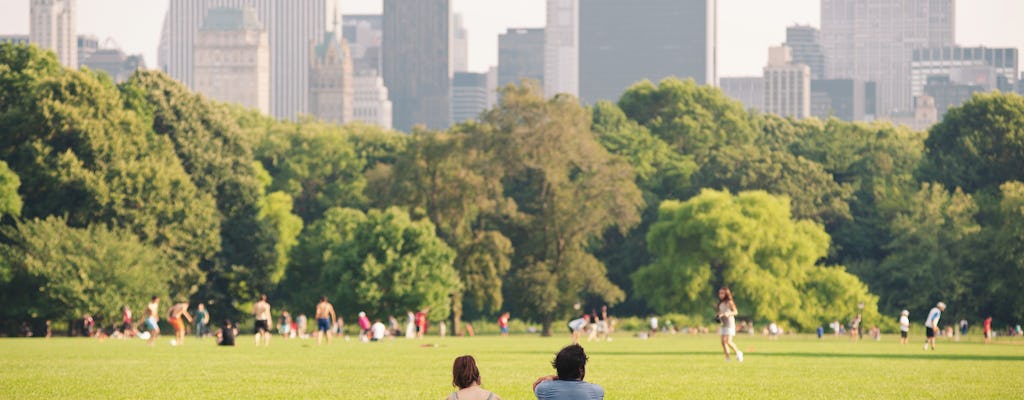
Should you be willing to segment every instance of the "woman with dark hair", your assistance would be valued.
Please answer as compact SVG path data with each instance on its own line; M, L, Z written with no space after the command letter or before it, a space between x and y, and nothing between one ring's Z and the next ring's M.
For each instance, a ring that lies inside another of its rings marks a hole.
M456 358L453 364L453 385L459 389L446 398L449 400L500 400L500 397L492 392L482 389L481 384L481 377L474 358L469 355L465 355Z
M730 361L730 347L735 353L736 357L739 362L743 362L743 352L739 350L733 341L735 334L735 317L737 314L737 309L733 299L732 293L728 287L721 287L718 292L717 317L721 323L719 331L722 346L725 356L726 361Z

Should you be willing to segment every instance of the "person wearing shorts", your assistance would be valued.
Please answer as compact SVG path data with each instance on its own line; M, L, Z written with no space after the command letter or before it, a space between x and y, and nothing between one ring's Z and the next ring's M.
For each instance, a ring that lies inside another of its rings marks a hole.
M331 331L331 323L336 317L335 311L332 304L329 303L326 296L322 296L317 306L315 315L317 323L317 342L319 346L322 343L323 337L326 336L328 345L330 343L332 334Z
M256 345L258 346L262 337L265 346L269 346L269 342L271 334L269 322L271 321L271 308L267 300L266 294L262 294L259 301L253 307L255 339Z
M169 324L173 327L175 334L175 341L171 344L184 344L185 330L185 326L182 320L182 318L186 319L190 324L193 320L187 310L189 305L188 301L176 304L169 309L168 317L167 319Z
M909 310L902 310L901 315L899 319L900 339L899 344L906 344L908 340L909 326L910 326L909 317Z
M926 341L924 345L924 349L927 350L930 348L935 351L935 337L938 330L940 328L939 321L941 317L941 312L945 310L946 306L943 302L939 301L936 305L937 306L931 309L925 322L926 337Z
M150 303L146 307L144 322L148 332L149 332L150 336L146 343L149 345L153 345L160 332L158 321L159 296L153 296Z
M730 349L734 352L738 361L743 363L744 357L743 352L739 350L733 339L736 333L735 326L735 318L737 311L731 291L728 287L721 287L718 293L718 297L717 316L720 322L719 334L721 339L721 343L725 356L726 361L730 361Z

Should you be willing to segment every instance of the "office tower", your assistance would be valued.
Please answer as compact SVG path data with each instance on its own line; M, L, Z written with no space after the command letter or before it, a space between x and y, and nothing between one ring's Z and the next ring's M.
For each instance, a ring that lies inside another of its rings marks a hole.
M692 78L699 84L717 85L716 64L716 0L585 0L580 2L579 24L579 87L581 99L588 104L601 100L617 100L628 87L642 80L657 82L667 77Z
M470 120L474 120L478 118L481 112L485 111L488 107L487 78L487 74L483 73L459 72L455 72L452 83L452 108L453 122L458 123Z
M453 19L453 36L452 40L453 72L465 72L469 71L468 58L468 33L463 24L463 15L456 13Z
M353 120L353 103L354 99L353 76L353 66L348 44L344 39L340 38L337 30L324 33L324 39L318 44L310 43L310 75L309 90L310 98L309 102L312 115L322 120L339 124L343 124Z
M195 35L193 62L194 68L192 75L195 81L195 90L213 99L225 102L236 103L266 113L270 113L270 54L267 31L260 22L254 9L250 7L243 8L217 8L209 9L200 28Z
M785 46L778 46L769 48L769 59L768 64L764 69L764 111L784 116L793 117L800 119L810 116L810 70L808 66L803 64L794 64L792 60L791 49Z
M826 77L832 79L854 79L877 82L877 112L882 115L898 112L911 112L914 106L911 91L910 65L913 49L921 47L933 47L952 46L954 42L954 0L821 0L821 37L826 59Z
M508 28L505 34L500 34L498 38L498 87L510 84L519 84L524 79L533 80L542 85L544 80L544 29Z
M923 89L924 94L933 98L940 120L950 108L958 106L965 102L975 93L987 91L983 86L966 83L958 83L951 80L949 76L943 75L931 75L928 79L926 84Z
M30 29L29 38L31 43L36 45L43 49L55 52L60 63L68 68L77 69L78 65L78 59L75 0L30 0Z
M100 49L99 39L93 35L78 35L76 42L77 48L77 58L80 65L95 52Z
M811 115L823 120L833 117L846 121L861 121L865 119L865 112L866 88L864 83L853 79L811 79Z
M353 120L380 126L386 129L392 129L392 103L388 98L388 90L384 85L382 78L373 71L362 71L356 73L353 78L354 93L353 102Z
M125 82L137 70L146 68L144 60L141 54L131 55L127 55L119 48L98 48L90 53L87 58L80 59L80 65L98 71L102 71L106 73L116 82Z
M1018 61L1018 48L1004 48L968 47L951 46L914 49L910 66L911 76L911 94L915 96L922 94L930 76L942 75L950 77L952 82L982 86L986 91L997 90L1008 92L1012 91L1020 72Z
M784 44L792 49L793 62L805 64L811 69L811 79L824 79L825 61L824 53L821 45L820 30L811 26L795 25L787 27L786 34L786 41Z
M452 68L451 57L451 0L383 0L383 79L393 105L393 128L408 133L414 125L421 124L430 129L446 129L451 123L450 97Z
M165 16L158 56L158 67L175 79L194 89L193 64L192 56L194 40L208 9L252 7L256 10L257 17L267 31L271 64L271 115L277 118L290 119L301 113L308 113L309 52L309 42L320 40L333 13L328 0L171 0Z
M547 0L546 23L544 39L544 92L546 97L551 97L559 93L567 93L579 97L579 0Z
M488 97L487 98L487 107L488 109L496 107L498 104L498 98L497 94L498 86L498 66L491 66L486 73L486 84Z
M379 14L369 15L346 15L342 17L343 37L349 44L353 62L353 70L357 73L362 73L366 71L370 71L379 76L381 72L381 57L382 31L383 17Z
M719 87L725 95L742 103L745 109L763 110L764 98L764 76L756 76L754 77L721 77L719 83Z

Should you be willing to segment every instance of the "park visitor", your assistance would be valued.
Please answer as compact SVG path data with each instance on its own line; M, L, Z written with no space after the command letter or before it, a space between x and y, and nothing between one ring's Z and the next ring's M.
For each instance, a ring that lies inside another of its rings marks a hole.
M182 320L182 316L190 323L194 322L191 316L187 311L189 303L185 301L176 304L169 308L167 320L169 324L173 327L175 335L175 339L171 341L171 345L184 344L185 326Z
M217 344L221 346L235 346L235 338L237 335L237 330L229 319L223 322L223 327L215 333Z
M565 347L557 353L552 365L556 370L557 374L538 378L533 385L534 394L538 400L600 400L604 398L604 390L600 385L583 381L586 373L585 368L588 358L583 348L576 343Z
M486 390L481 387L481 378L479 370L473 357L469 355L465 355L456 358L454 362L452 372L453 378L452 385L459 389L447 397L448 400L500 400L500 397L492 392Z
M908 340L909 329L910 325L909 318L909 310L902 310L899 320L900 337L899 344L906 344Z
M203 303L200 303L197 307L195 318L195 333L197 337L202 338L206 334L208 330L207 326L209 323L210 316Z
M579 343L579 338L584 329L586 328L589 322L590 317L588 314L584 314L581 318L574 319L567 324L571 332L572 343L577 344Z
M269 346L269 342L271 334L270 325L272 320L271 313L271 307L267 300L266 294L261 294L260 299L253 307L255 340L256 345L259 346L261 338L265 346Z
M331 322L337 317L332 304L328 302L327 296L322 296L316 308L315 317L317 321L317 344L319 345L323 342L323 337L326 335L327 343L330 344L332 334L330 330L331 328Z
M933 351L935 348L935 337L938 333L939 329L939 321L941 317L941 312L945 310L946 306L943 302L939 301L936 305L937 306L931 309L925 322L926 338L924 346L924 350L928 350L929 346Z
M150 303L148 303L145 313L145 323L149 336L146 344L153 345L160 332L158 321L159 296L153 296Z
M719 289L718 295L717 316L720 322L719 334L726 361L730 361L730 349L735 352L736 358L741 363L744 359L743 352L738 349L733 340L735 333L735 318L737 310L731 291L728 287L723 287Z

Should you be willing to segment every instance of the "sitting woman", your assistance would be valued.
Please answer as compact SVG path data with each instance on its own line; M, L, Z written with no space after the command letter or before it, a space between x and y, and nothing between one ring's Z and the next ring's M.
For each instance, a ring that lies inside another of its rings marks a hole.
M223 346L235 346L235 338L237 335L237 328L235 328L230 320L225 320L223 324L223 328L216 332L217 344Z
M481 377L474 358L470 355L462 356L456 358L453 365L453 385L459 389L446 398L449 400L500 400L500 397L492 392L485 390L481 388Z

